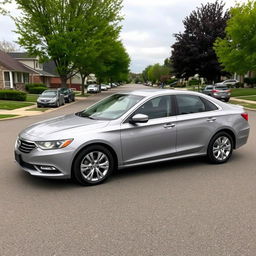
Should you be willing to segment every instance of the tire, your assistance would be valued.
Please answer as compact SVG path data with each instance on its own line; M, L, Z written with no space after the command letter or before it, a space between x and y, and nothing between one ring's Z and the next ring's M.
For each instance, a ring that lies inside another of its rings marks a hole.
M98 145L93 145L84 149L79 153L75 159L73 166L72 174L72 178L77 182L82 185L97 185L103 183L113 172L115 165L113 156L109 150L102 146ZM96 163L98 157L100 160ZM81 169L83 164L83 170Z
M208 146L207 155L209 159L210 162L214 164L222 164L228 161L232 155L233 150L234 146L234 143L232 138L228 133L224 132L220 132L213 136Z
M59 101L56 102L56 107L58 108L60 105Z
M41 108L41 105L39 104L37 104L37 108Z

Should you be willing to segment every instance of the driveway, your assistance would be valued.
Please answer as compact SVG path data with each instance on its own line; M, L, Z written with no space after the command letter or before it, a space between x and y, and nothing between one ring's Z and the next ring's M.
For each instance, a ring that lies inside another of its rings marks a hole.
M195 158L127 169L119 171L107 182L99 186L91 187L81 187L69 181L48 180L32 177L20 170L13 160L13 146L18 132L25 127L35 122L56 116L71 113L83 109L97 100L114 92L141 88L143 86L125 86L92 97L56 111L37 116L4 121L0 122L0 140L2 144L0 150L0 256L24 255L97 256L119 255L140 256L170 256L193 255L197 256L216 255L256 255L256 152L255 148L256 134L256 112L249 112L251 128L250 140L247 145L235 152L231 160L225 165L210 165L202 158Z

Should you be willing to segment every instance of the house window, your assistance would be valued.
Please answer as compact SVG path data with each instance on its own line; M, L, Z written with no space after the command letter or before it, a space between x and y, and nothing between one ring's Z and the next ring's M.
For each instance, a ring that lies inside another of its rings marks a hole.
M23 79L24 83L29 83L29 74L27 73L23 73Z
M22 74L21 73L17 73L17 81L18 83L22 83Z
M8 72L4 72L4 79L5 81L4 82L5 88L9 89L10 87L11 89L10 75L10 73Z

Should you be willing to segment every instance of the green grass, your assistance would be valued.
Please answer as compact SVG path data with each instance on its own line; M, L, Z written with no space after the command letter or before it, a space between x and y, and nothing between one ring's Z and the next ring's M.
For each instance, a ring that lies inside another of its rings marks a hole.
M26 101L29 102L36 102L39 95L40 94L27 94L27 97Z
M12 117L16 117L18 115L4 114L0 114L0 119L3 119Z
M230 102L229 100L229 103L237 105L240 105L246 108L255 109L256 111L256 104L252 104L238 101L231 100Z
M256 101L256 95L254 96L241 96L238 98L246 100Z
M25 110L28 111L39 111L44 112L50 109L48 108L40 108L34 107L36 108L32 108Z
M12 110L25 107L33 105L33 103L24 102L18 101L14 101L0 100L0 109L8 110Z
M231 91L231 96L234 97L243 96L256 95L256 88L232 88Z
M86 93L84 95L78 94L75 95L78 97L87 97L92 96L92 94Z

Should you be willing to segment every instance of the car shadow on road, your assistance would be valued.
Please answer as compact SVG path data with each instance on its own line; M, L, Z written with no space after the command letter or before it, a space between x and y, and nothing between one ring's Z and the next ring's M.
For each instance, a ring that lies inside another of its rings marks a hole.
M198 168L210 166L215 166L208 162L207 158L203 156L189 158L185 159L173 160L157 163L125 168L115 171L114 173L106 183L109 183L124 179L145 176L150 175L154 175L158 176L159 174L179 172L194 172ZM67 189L71 189L86 188L76 183L70 179L65 180L59 179L49 179L38 177L32 176L28 173L21 171L19 173L19 177L22 181L28 185L49 190L50 189L54 190ZM240 160L242 156L238 153L235 153L230 160L235 162Z

